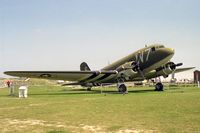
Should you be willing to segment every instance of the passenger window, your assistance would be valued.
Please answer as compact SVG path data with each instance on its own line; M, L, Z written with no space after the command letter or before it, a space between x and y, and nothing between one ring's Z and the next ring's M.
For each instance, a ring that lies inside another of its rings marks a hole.
M151 50L152 52L156 51L155 47L152 47Z

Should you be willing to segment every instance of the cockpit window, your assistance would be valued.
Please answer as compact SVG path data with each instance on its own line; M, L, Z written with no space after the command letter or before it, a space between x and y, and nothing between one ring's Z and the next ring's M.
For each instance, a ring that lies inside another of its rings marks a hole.
M157 48L153 47L151 49L152 52L156 51L156 49Z
M157 47L159 48L164 48L164 46L162 45L160 46Z

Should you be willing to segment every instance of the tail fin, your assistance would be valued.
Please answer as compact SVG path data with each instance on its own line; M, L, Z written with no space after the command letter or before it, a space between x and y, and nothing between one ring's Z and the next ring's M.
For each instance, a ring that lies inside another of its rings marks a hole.
M88 63L85 62L81 63L80 68L81 71L91 71L91 70L87 64Z

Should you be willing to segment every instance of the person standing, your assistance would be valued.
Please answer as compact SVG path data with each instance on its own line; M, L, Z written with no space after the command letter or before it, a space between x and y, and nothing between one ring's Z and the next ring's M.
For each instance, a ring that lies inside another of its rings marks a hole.
M12 81L8 80L6 82L7 87L10 88L11 82Z

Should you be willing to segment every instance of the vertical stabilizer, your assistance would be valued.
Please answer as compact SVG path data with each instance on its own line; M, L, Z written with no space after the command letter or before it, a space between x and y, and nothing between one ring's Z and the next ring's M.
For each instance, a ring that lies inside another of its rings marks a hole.
M81 71L91 71L91 70L87 64L88 63L85 62L81 63L80 68Z

